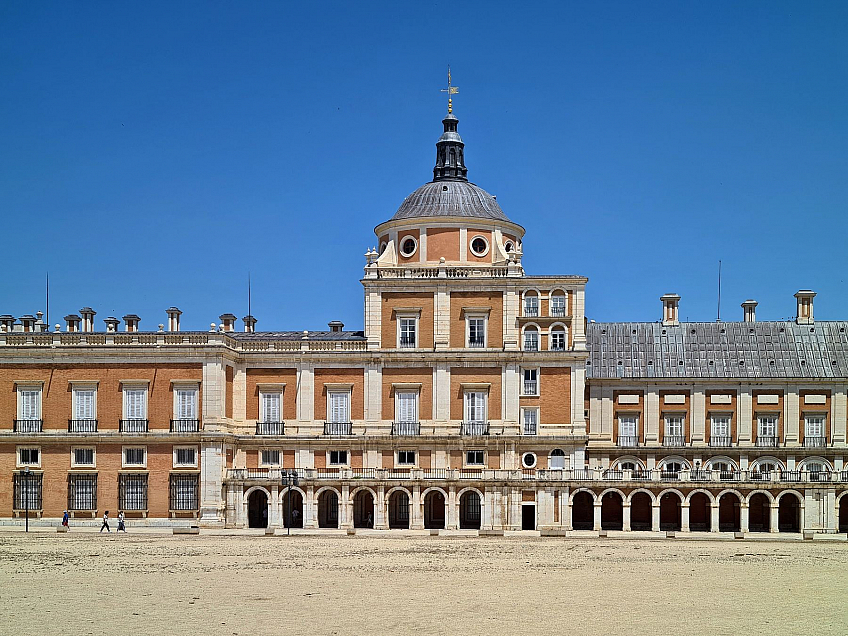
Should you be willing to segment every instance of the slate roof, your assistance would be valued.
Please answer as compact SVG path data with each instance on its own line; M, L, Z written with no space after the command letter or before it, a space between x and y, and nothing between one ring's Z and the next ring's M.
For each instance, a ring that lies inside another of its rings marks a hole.
M682 323L676 327L664 326L660 323L588 323L587 344L590 354L587 363L587 378L592 379L652 378L721 378L725 379L816 378L848 378L848 321L818 321L811 325L799 325L793 322Z
M510 221L493 196L475 184L465 181L442 180L425 184L407 196L391 220L430 217L456 217L481 218L505 221Z

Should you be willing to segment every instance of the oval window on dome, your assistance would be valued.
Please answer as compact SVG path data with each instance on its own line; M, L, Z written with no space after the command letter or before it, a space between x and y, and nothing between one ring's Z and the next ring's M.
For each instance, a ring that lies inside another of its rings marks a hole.
M477 236L472 239L470 247L473 254L479 257L485 256L487 254L489 247L488 243L484 237L480 236Z
M416 252L417 246L417 242L414 237L409 236L402 239L401 244L401 253L404 257L408 257L412 256Z
M504 248L507 253L510 253L514 251L514 244L510 241L506 241Z

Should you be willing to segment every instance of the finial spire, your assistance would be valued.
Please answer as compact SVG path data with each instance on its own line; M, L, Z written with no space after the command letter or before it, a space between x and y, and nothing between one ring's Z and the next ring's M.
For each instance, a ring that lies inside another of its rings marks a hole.
M449 98L448 101L448 114L452 114L452 100L451 96L459 93L459 87L452 85L452 82L450 66L448 64L448 84L447 88L441 89L441 92L446 92Z

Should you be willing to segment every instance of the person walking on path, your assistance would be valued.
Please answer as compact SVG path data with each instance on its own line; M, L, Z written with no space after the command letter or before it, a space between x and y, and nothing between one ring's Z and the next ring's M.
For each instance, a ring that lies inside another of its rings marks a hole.
M108 510L104 512L104 513L102 521L102 525L100 529L100 532L102 532L104 528L108 531L106 532L111 532L110 528L108 524L108 518L109 512Z
M69 514L67 510L65 510L64 512L63 510L62 526L66 527L67 529L69 526Z
M126 531L124 519L124 515L123 511L120 511L118 517L118 523L117 532L122 531L126 533Z

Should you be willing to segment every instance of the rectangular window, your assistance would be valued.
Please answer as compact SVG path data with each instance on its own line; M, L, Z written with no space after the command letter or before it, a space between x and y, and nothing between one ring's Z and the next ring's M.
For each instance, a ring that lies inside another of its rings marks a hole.
M142 511L147 509L148 479L147 474L119 474L119 491L118 504L119 510L136 511Z
M824 437L825 431L825 417L821 415L808 416L805 419L805 437L812 438L819 438Z
M18 420L41 420L41 389L20 389L18 392Z
M147 389L134 388L136 389L124 389L124 420L143 420L147 418Z
M183 388L176 390L176 402L175 407L176 415L175 419L184 420L197 420L197 388Z
M329 421L333 423L346 423L350 422L350 391L334 391L328 393L328 407Z
M134 447L132 448L123 448L123 466L146 466L146 449L143 447Z
M95 448L73 448L72 466L76 467L82 466L86 467L93 467L95 464Z
M417 340L416 336L417 328L417 318L401 318L399 321L399 346L402 348L413 348L417 346Z
M553 329L550 334L550 349L553 351L564 351L566 348L566 336L565 331L558 329Z
M174 466L178 467L182 466L187 467L193 467L197 466L197 449L194 447L178 447L174 449Z
M524 315L528 317L537 317L539 314L539 305L538 296L534 295L529 295L524 297Z
M282 421L281 414L281 400L282 396L281 392L260 392L260 403L261 407L260 416L261 422L266 423L274 423Z
M486 318L467 318L468 340L468 347L473 348L481 348L485 347L486 329L485 330Z
M30 473L18 472L14 474L13 490L13 506L15 510L40 510L42 506L42 473Z
M538 396L538 369L523 369L523 395L528 396Z
M348 455L347 451L331 450L329 453L329 464L333 466L342 466L347 465L348 461Z
M279 450L260 450L260 465L264 467L276 467L280 466L280 458L281 454Z
M40 448L18 448L18 466L40 466Z
M90 388L79 388L73 390L74 412L74 420L96 420L96 389Z
M666 416L665 421L666 426L665 435L669 437L682 437L684 429L684 420L683 416Z
M68 509L76 511L88 511L97 509L97 474L77 474L71 473L68 477Z
M466 452L466 465L471 466L480 466L484 465L484 451L480 450L471 450Z
M770 415L768 416L760 416L758 419L758 437L775 437L777 429L777 416Z
M398 451L398 465L415 465L415 451L403 450Z
M170 474L170 501L169 506L171 510L180 511L190 511L199 509L199 487L198 489L199 476L195 474L178 474Z
M418 392L414 391L398 391L395 395L396 405L396 421L402 423L413 423L418 422Z
M552 295L550 298L550 315L553 317L565 317L565 304L566 297L563 295Z
M538 409L532 408L526 408L522 410L523 428L523 435L533 435L537 434L538 416Z
M467 391L465 394L465 422L482 424L486 422L487 415L486 411L487 393L483 391Z
M728 415L713 415L711 418L711 437L729 437L730 435L731 417Z

